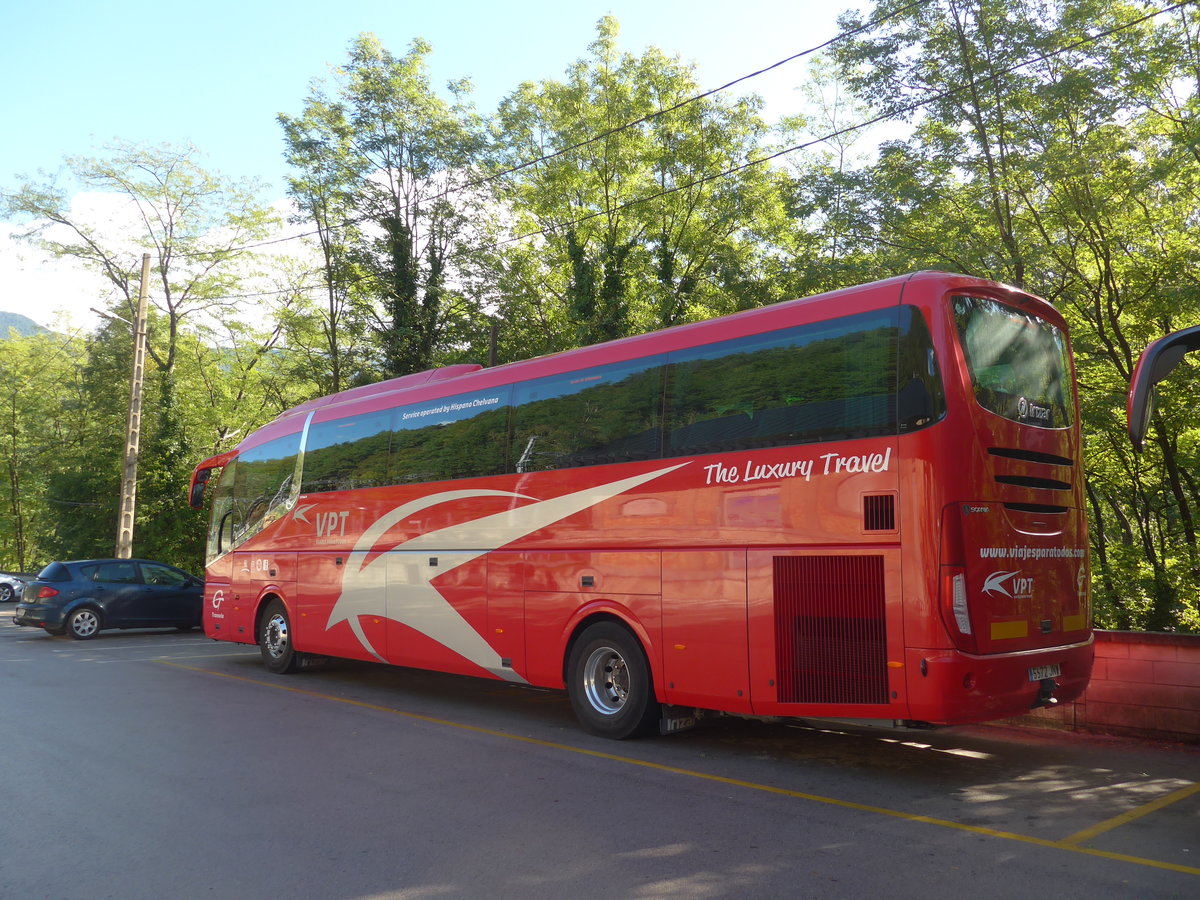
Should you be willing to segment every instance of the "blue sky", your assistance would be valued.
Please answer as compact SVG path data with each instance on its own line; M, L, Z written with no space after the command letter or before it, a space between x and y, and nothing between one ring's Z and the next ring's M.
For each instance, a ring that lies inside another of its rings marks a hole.
M350 40L361 31L373 31L393 53L401 54L415 35L434 45L430 63L435 85L465 75L473 80L478 108L486 114L521 81L560 77L571 62L585 55L600 16L612 13L621 24L621 47L636 54L651 44L697 64L697 80L704 89L717 86L829 39L837 32L836 17L855 0L731 0L556 0L511 0L507 3L442 0L294 0L284 3L255 0L215 0L186 4L146 0L0 0L0 77L5 138L0 144L0 187L13 187L17 174L56 169L66 154L100 155L110 139L193 144L207 157L209 166L229 176L259 178L281 195L284 169L276 113L299 113L310 81L344 59ZM805 65L800 61L738 87L739 92L757 91L767 99L769 119L798 110Z

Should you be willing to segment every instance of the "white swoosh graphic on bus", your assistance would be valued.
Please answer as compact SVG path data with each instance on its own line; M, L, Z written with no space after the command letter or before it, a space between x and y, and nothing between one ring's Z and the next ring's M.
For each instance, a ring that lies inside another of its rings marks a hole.
M486 516L422 534L389 549L396 552L380 553L367 562L380 538L399 522L428 507L453 500L489 497L533 499L525 495L502 491L482 490L447 491L416 500L388 512L369 527L358 540L349 558L340 595L330 614L326 630L346 620L364 649L382 662L388 661L371 645L362 628L360 616L384 617L414 629L504 680L525 683L525 679L502 664L502 658L431 584L433 579L542 528L681 467L684 463ZM430 555L436 555L437 566L429 565Z
M1008 572L1001 571L993 573L985 579L985 583L982 589L983 593L998 593L1011 598L1012 596L1008 589L1004 586L1003 582L1012 576L1020 574L1020 570Z

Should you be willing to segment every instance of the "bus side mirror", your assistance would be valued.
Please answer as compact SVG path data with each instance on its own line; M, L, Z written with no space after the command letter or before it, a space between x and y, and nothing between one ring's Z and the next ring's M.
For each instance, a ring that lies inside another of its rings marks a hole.
M1154 407L1154 385L1168 376L1189 352L1200 351L1200 326L1194 326L1167 335L1150 344L1142 353L1135 367L1130 383L1127 401L1127 418L1129 435L1135 448L1141 451Z
M212 469L205 469L196 472L193 476L189 496L189 505L195 509L199 509L203 507L205 488L211 473Z

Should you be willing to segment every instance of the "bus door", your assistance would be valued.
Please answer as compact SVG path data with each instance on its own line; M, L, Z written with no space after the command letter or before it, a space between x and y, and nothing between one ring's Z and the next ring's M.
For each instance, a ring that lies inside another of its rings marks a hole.
M487 556L476 551L450 551L430 549L418 551L394 551L386 554L386 616L388 661L395 664L478 676L481 669L499 676L503 667L500 656L486 639L488 613L487 598Z
M212 501L211 526L207 537L204 599L202 609L202 625L206 635L212 638L235 639L228 625L227 615L232 608L234 561L232 550L233 541L232 488L236 475L236 461L230 458L220 470ZM201 486L209 480L206 476Z
M663 680L668 704L713 708L751 714L747 636L746 549L664 551L662 555Z
M226 554L209 562L205 570L204 600L202 610L202 624L206 635L213 638L226 636L229 630L225 628L225 603L232 598L232 571L233 559L232 554Z
M524 583L524 553L494 551L487 556L487 622L485 637L501 657L502 664L523 675L526 671Z

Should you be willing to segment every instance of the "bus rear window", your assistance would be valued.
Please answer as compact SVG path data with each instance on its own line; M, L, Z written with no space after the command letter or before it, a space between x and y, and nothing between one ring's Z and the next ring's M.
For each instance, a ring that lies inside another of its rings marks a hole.
M1065 428L1073 423L1068 387L1069 366L1065 336L1056 327L1034 315L989 299L959 296L952 301L957 330L971 378L976 399L985 409L1022 424L1045 428Z

